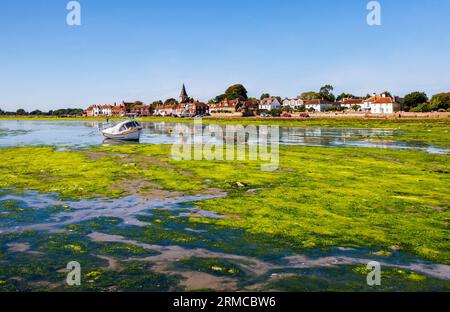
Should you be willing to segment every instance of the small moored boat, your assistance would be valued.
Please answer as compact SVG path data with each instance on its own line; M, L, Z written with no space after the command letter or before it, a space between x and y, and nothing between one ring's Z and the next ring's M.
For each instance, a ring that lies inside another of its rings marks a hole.
M119 123L109 128L102 130L102 134L109 139L121 140L134 141L138 141L143 128L138 122L132 120L128 120Z

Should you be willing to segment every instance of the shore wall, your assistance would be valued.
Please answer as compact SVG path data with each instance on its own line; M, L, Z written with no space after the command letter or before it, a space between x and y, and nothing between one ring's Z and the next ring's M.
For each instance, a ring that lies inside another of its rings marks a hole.
M374 114L359 112L316 112L314 113L306 113L312 118L369 118L387 119L408 118L416 118L420 119L427 118L450 118L450 112L430 112L426 113L406 112L399 112L392 114ZM221 118L242 117L242 114L238 112L232 113L215 113L211 114L211 117L216 118ZM291 114L293 118L299 118L301 113L296 112Z

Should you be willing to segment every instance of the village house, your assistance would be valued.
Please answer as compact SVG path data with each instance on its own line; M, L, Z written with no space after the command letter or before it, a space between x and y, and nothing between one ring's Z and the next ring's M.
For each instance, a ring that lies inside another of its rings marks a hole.
M86 116L89 117L108 116L112 116L112 108L114 108L110 105L90 105L86 111Z
M123 101L122 104L117 105L117 103L114 103L114 106L112 108L112 114L113 116L122 117L126 115L127 111L127 107Z
M305 100L301 98L295 98L293 99L285 98L282 102L283 107L286 108L294 109L298 109L304 105Z
M363 101L363 110L375 114L392 114L396 112L400 111L400 105L395 98L387 96L384 92L380 97L375 94L371 97Z
M127 114L137 116L151 116L152 114L152 109L150 105L133 105L135 106L131 106L127 111Z
M224 99L224 100L218 103L211 103L209 104L210 108L210 112L213 113L226 112L231 113L236 112L236 108L240 101L238 100L232 100Z
M281 109L281 104L278 100L278 99L274 97L269 97L271 98L266 98L260 101L259 105L259 109L262 110L266 110L268 111L276 109Z
M209 114L209 106L203 102L195 101L193 103L189 103L186 107L190 114L194 116L201 115L205 115Z
M316 99L314 100L309 100L305 101L305 109L308 110L313 110L317 112L322 112L326 109L336 104L323 99Z
M100 106L100 110L99 114L102 116L112 116L112 110L113 106L111 105L102 105Z
M86 112L86 116L89 117L95 117L99 115L99 106L97 105L91 105L87 108Z
M238 99L234 100L230 100L226 99L218 103L210 103L209 105L209 109L211 113L218 113L222 112L233 113L239 111L251 109L257 109L259 104L257 101L250 101L252 100L243 101Z
M86 113L86 117L123 117L129 114L139 116L150 116L152 112L151 105L136 105L136 103L129 103L122 101L121 104L114 103L114 105L92 105L87 108Z
M204 103L199 101L195 101L189 97L186 91L185 85L183 83L182 89L180 93L179 99L179 103L174 104L170 104L160 105L156 107L154 115L161 116L191 116L204 115L209 114L209 106Z
M351 109L356 106L355 105L359 106L359 109L357 110L361 110L363 106L363 101L365 100L361 99L345 98L340 102L340 106L349 109Z
M175 112L179 105L160 105L156 107L154 114L156 116L170 116Z

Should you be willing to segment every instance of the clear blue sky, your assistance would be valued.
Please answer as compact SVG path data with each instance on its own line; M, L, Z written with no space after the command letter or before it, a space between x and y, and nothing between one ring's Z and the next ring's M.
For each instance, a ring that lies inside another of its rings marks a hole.
M152 0L80 0L82 8L82 27L66 26L67 0L2 0L0 4L0 109L15 110L19 108L44 110L68 107L86 107L90 104L140 100L146 102L178 96L182 82L186 83L188 93L196 99L206 100L224 92L225 88L234 83L244 83L251 96L259 97L263 91L274 95L293 97L304 91L316 90L328 83L335 87L335 94L344 91L359 95L387 90L399 95L418 90L431 94L450 90L450 0L382 0L382 26L369 27L366 22L368 0Z

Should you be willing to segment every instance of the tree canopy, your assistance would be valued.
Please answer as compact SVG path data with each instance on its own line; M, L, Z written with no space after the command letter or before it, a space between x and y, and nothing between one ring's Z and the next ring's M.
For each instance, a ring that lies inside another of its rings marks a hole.
M331 102L333 102L337 99L336 98L332 92L334 89L334 87L328 84L326 85L325 85L320 88L320 92L319 92L322 98Z
M260 100L262 100L266 98L270 98L272 96L268 93L264 93L260 96Z
M344 99L353 99L358 98L354 95L349 93L341 93L341 94L337 96L336 100L339 101L343 100Z
M231 86L225 91L225 95L228 100L235 100L237 99L242 100L246 100L248 99L247 92L246 88L241 84L236 84Z
M178 104L178 101L177 100L173 98L171 98L167 99L164 103L164 105L174 105Z
M446 110L450 108L450 92L448 93L441 93L433 95L430 102L431 106L433 110L445 109Z
M329 101L333 103L336 99L335 95L331 92L335 89L331 85L327 84L327 85L322 86L319 91L319 92L312 91L304 92L300 95L300 99L301 98L308 100L324 99Z
M158 101L153 101L151 104L152 107L157 107L163 105L163 102L160 100L156 100Z
M420 92L416 91L408 94L405 96L402 102L403 108L403 110L407 111L420 105L421 104L428 102L428 97L425 92Z
M304 92L300 95L300 99L301 98L308 100L321 99L321 94L317 92L313 91L307 91L309 92Z

